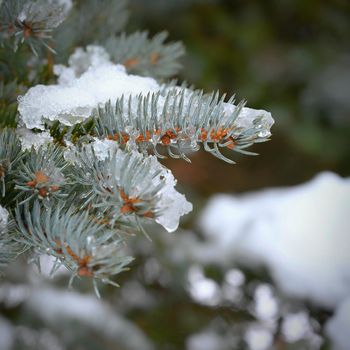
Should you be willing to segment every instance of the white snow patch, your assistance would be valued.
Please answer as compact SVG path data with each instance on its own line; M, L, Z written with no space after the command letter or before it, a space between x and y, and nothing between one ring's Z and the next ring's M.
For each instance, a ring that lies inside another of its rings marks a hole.
M8 221L9 213L5 208L0 205L0 232L2 232L6 228Z
M99 160L104 160L113 154L113 152L117 152L118 146L116 142L111 140L106 139L104 140L100 140L96 138L94 138L94 142L91 143L90 146L93 149L94 153ZM87 151L90 147L86 147Z
M253 325L249 326L245 334L244 338L250 350L266 350L270 348L273 342L273 336L272 332L268 329L264 327L257 324L251 324Z
M350 223L350 179L344 179L333 173L324 172L305 184L285 189L274 189L242 196L220 195L213 197L201 215L200 225L208 240L207 243L197 248L196 256L205 261L214 261L225 265L236 260L252 267L263 264L269 268L278 286L286 293L296 297L307 298L325 307L333 307L350 294L350 257L349 253L350 239L349 231Z
M189 350L228 350L229 346L228 346L227 341L223 336L218 334L212 330L203 331L192 335L186 340L186 349Z
M332 350L349 350L349 346L350 342L349 340L350 322L350 296L337 307L335 315L327 322L326 327L326 333L331 340L333 345Z
M283 322L281 327L281 331L285 339L289 342L296 342L304 338L309 337L312 333L312 328L310 324L310 320L308 314L303 311L295 313L289 314L283 317Z
M146 94L149 92L155 92L159 90L159 85L154 79L127 74L123 65L110 65L92 66L78 78L66 78L65 83L47 86L43 85L38 85L29 89L27 93L19 98L18 110L26 127L30 129L35 128L44 129L43 120L45 118L52 121L57 120L66 125L72 125L85 119L91 115L93 108L110 100L114 101L123 95L127 97L131 95Z
M23 127L21 127L17 129L17 135L18 135L22 145L23 150L29 150L33 147L37 150L40 146L47 145L51 143L53 143L53 139L50 134L50 133L46 131L38 133L35 133L30 130Z
M220 289L218 284L213 280L204 276L203 269L199 266L192 266L189 270L188 274L189 290L190 294L194 300L201 304L214 306L218 304L220 300Z
M107 52L103 47L95 45L88 45L85 50L82 48L76 48L73 54L69 58L68 62L69 66L59 65L54 65L54 72L58 77L58 81L59 85L69 85L75 79L79 77L84 73L91 67L97 67L105 65L112 65L109 54Z
M275 297L272 289L269 285L265 284L260 284L254 292L254 313L259 320L264 321L270 321L277 318L279 310L277 299Z
M235 287L237 287L242 286L245 282L245 276L241 270L237 269L229 269L225 274L225 282Z
M5 350L9 350L13 349L13 345L15 340L15 333L13 328L11 324L4 318L0 317L0 349Z
M181 194L175 189L176 181L171 171L161 165L158 161L156 157L151 157L153 164L157 167L161 166L164 170L160 176L164 176L165 186L159 193L159 199L157 202L157 207L161 212L162 214L156 218L156 222L164 227L167 231L172 232L178 228L179 222L180 217L192 211L193 207L191 203L187 201L185 195Z

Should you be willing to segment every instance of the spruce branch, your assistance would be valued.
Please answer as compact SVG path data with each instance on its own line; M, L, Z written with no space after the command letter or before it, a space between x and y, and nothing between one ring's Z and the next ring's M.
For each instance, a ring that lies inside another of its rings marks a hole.
M0 20L1 24L0 41L2 44L9 39L13 39L13 45L15 52L19 45L25 43L30 47L34 54L38 54L38 46L42 45L54 53L54 51L47 41L52 38L51 32L63 22L65 15L64 6L56 3L45 0L6 0L1 4L0 13Z
M8 211L4 207L0 206L0 276L3 272L3 269L19 255L24 252L27 248L25 244L17 242L14 238L15 227L16 227L14 220L11 219Z
M105 40L105 38L121 31L126 24L128 19L127 0L83 0L77 2L71 11L64 24L55 32L55 46L60 56L66 58L65 54L70 54L76 47L80 47Z
M73 273L70 282L71 285L75 277L85 277L92 278L97 295L99 295L96 282L97 278L104 283L109 283L116 286L117 284L109 279L127 269L126 267L133 259L132 257L123 255L123 248L122 239L116 236L115 231L108 229L103 225L92 219L89 211L81 211L77 213L75 208L65 209L59 201L54 207L43 208L40 202L35 200L33 205L29 206L28 202L23 205L17 206L15 210L18 227L18 240L27 244L35 249L38 257L43 254L48 254L56 258L57 262L53 267L53 272L62 264Z
M223 160L234 164L223 153L233 151L245 154L256 154L245 150L251 145L268 140L273 120L269 112L245 108L243 103L234 104L234 97L227 99L218 93L206 94L184 84L180 86L174 81L162 85L157 81L177 73L180 67L179 59L185 51L180 42L166 42L167 35L164 31L151 38L144 32L117 35L127 21L126 0L76 0L63 26L58 27L69 11L58 6L64 2L53 0L0 0L1 15L0 42L1 69L0 96L0 182L1 186L0 211L0 268L26 249L34 253L33 261L39 266L41 254L48 254L56 258L52 273L62 264L72 272L70 286L75 277L90 277L98 296L97 280L116 285L111 278L126 269L133 258L125 254L125 241L128 236L142 231L147 237L144 224L156 222L170 232L176 231L181 216L192 210L192 205L175 189L176 181L170 171L157 160L167 155L189 161L189 154L202 146L206 151ZM62 52L54 57L49 53L48 62L33 56L24 43L28 44L35 53L41 45ZM70 55L67 66L56 64L66 55ZM7 53L7 47L12 41L18 51ZM55 27L54 43L47 44ZM52 85L53 71L57 76L57 83ZM7 220L14 212L15 220ZM17 130L3 129L5 125ZM24 95L16 99L22 89ZM20 119L17 126L17 113Z
M15 127L17 124L17 102L16 100L18 93L22 89L18 85L16 81L13 81L6 84L4 81L0 81L0 129L7 127Z
M73 179L85 189L84 193L81 197L84 207L89 206L96 209L105 218L110 218L110 222L118 227L127 227L138 228L141 232L145 233L141 223L152 220L162 225L169 231L174 231L178 226L180 217L192 210L192 205L186 201L185 197L174 189L175 181L170 171L160 164L155 157L145 157L141 154L136 152L127 152L114 148L114 142L97 143L90 149L77 153L77 163L76 170L73 175ZM93 148L103 147L104 156L97 157Z
M17 199L23 200L21 203L37 198L47 204L52 198L61 199L65 198L67 195L64 190L68 183L68 181L65 175L65 168L69 165L64 159L62 150L58 147L50 144L48 147L42 146L36 151L33 147L20 161L20 165L15 176L15 189L18 190Z
M175 88L164 89L159 92L142 96L117 99L114 105L109 101L102 107L96 109L94 113L97 137L116 141L121 148L131 143L141 152L151 150L159 157L164 157L158 150L158 146L165 147L169 156L173 158L182 158L189 161L186 153L199 150L199 144L203 144L206 151L223 160L230 163L235 163L221 154L220 149L226 148L240 153L255 155L245 149L255 143L267 141L270 134L269 129L272 123L272 119L267 112L253 110L243 107L244 103L240 103L235 107L233 96L225 103L225 95L220 97L218 92L206 96L200 91L194 91L184 88L175 87Z
M145 76L151 76L157 79L163 78L167 78L177 73L180 69L181 65L178 61L185 53L184 47L181 42L176 42L164 43L168 35L166 32L159 33L152 38L148 38L148 32L136 32L129 35L123 33L119 36L110 37L103 44L113 61L124 65L129 72Z
M8 129L0 130L0 193L4 198L7 189L8 189L12 181L16 166L20 160L22 156L21 149L21 145L19 140L14 130Z

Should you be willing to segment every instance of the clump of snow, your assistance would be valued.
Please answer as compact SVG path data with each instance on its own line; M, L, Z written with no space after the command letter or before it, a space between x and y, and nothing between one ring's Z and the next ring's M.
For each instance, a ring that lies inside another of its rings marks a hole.
M349 350L349 346L350 342L349 343L350 320L350 297L348 297L337 307L335 315L327 322L326 327L326 333L331 340L333 345L332 350Z
M8 221L9 213L5 208L0 205L0 232L4 231L7 225Z
M162 169L160 176L156 179L164 178L165 186L160 190L159 194L159 198L157 201L157 207L161 215L156 217L156 222L164 227L167 231L172 232L178 228L179 222L180 217L192 211L193 207L191 203L187 201L184 195L176 191L175 186L177 182L170 170L162 166L158 161L156 157L152 156L150 158L155 170ZM157 182L153 183L156 187Z
M33 146L36 150L41 146L48 144L53 143L53 139L48 131L44 131L40 133L35 133L30 130L23 127L17 129L17 135L18 135L22 145L23 150L30 150Z
M112 65L109 54L107 52L103 47L96 45L88 45L85 50L82 48L76 48L73 54L69 58L68 62L69 66L67 67L63 65L54 65L54 72L58 77L58 81L59 85L68 85L75 79L79 77L84 73L91 67L97 67L105 65Z
M260 284L254 292L254 313L257 319L264 321L269 321L277 318L279 310L278 303L276 297L275 297L272 289L269 285L265 284Z
M254 325L249 326L246 332L244 337L247 344L250 350L265 350L270 349L271 346L273 342L273 335L271 331L267 328L257 324L252 324Z
M15 337L14 330L12 326L5 318L1 317L0 318L0 348L3 350L9 350L13 349L13 345L15 342Z
M241 270L237 269L229 269L225 274L225 282L233 286L238 287L244 284L245 282L245 276Z
M94 138L94 142L93 142L89 145L91 146L86 148L89 152L89 148L93 149L93 151L96 156L99 160L104 160L110 156L117 150L118 146L116 142L111 140L106 139L104 140L100 140L96 138Z
M193 265L189 270L188 274L188 278L189 286L188 285L189 292L192 298L197 302L205 305L209 305L213 306L218 304L220 300L220 289L218 284L212 279L205 277L203 270L200 266Z
M35 128L44 129L43 119L53 120L57 120L66 125L72 125L89 117L93 109L99 105L110 100L114 101L123 95L127 97L131 95L146 94L150 92L155 92L159 90L159 84L152 78L142 77L134 75L128 75L122 65L110 65L92 66L78 78L69 80L69 83L45 86L46 85L38 85L29 89L27 93L19 98L18 110L26 127L30 129Z
M283 318L283 322L281 327L281 331L285 339L289 342L296 342L304 338L309 337L312 332L312 328L310 322L309 315L304 311L288 314Z
M158 191L156 201L156 216L155 221L164 227L167 231L172 232L178 228L180 217L188 213L192 210L192 204L186 200L186 197L175 190L176 181L170 170L161 165L155 156L150 156L143 159L144 166L147 167L150 165L150 171L147 178L143 179L146 181L152 180L152 186L157 187L162 183L162 188ZM143 188L143 184L137 183L130 191L130 197L139 197L139 190ZM133 157L143 158L142 154L132 151ZM117 156L125 152L118 150ZM124 169L120 169L121 173ZM159 174L156 177L155 174Z
M278 286L286 293L292 296L310 299L314 302L325 307L333 307L350 294L350 257L348 249L350 242L349 228L350 224L350 179L344 179L335 174L327 172L319 175L309 182L292 188L274 189L242 196L222 195L214 196L201 215L200 224L208 242L197 248L196 256L204 260L226 264L233 261L238 261L252 267L261 264L267 265Z
M217 333L212 330L206 330L208 331L203 331L192 335L187 339L186 344L186 349L189 350L227 350L231 348L228 344L227 340L220 334Z

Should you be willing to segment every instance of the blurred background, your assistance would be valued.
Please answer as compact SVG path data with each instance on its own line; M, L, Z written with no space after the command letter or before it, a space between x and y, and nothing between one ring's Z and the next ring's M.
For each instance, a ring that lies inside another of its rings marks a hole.
M245 99L249 107L271 111L275 121L270 142L252 147L260 155L256 157L236 156L237 166L229 165L203 152L192 155L192 164L171 160L164 161L178 180L178 187L194 205L194 211L183 220L182 228L173 234L149 227L153 243L140 236L132 240L132 252L136 258L131 270L119 277L120 289L101 285L102 301L96 298L89 283L83 280L68 292L66 287L69 276L61 269L53 279L47 275L51 261L43 259L43 274L36 273L36 268L21 261L10 265L6 278L0 283L0 349L96 349L227 350L231 349L270 350L349 350L350 312L350 179L350 97L350 2L346 0L267 0L263 1L219 0L131 0L129 6L131 14L127 31L148 30L152 35L167 29L170 40L182 40L187 51L179 78L207 91L219 89L221 93L236 94L237 100Z

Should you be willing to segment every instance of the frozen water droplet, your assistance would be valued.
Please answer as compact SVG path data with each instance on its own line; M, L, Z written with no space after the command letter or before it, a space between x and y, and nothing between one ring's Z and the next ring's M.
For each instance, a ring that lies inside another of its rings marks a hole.
M265 138L271 136L271 132L268 130L263 130L258 133L258 137Z

